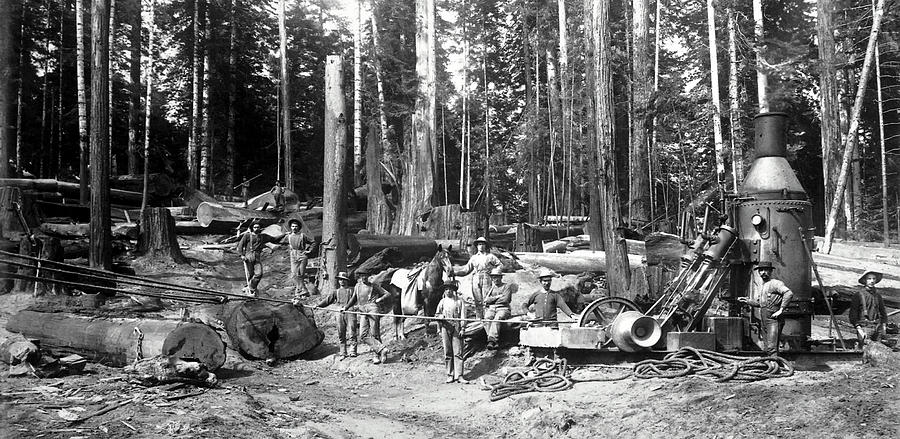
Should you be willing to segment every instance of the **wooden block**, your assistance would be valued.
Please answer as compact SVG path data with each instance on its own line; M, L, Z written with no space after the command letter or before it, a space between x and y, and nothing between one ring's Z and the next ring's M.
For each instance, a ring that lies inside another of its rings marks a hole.
M715 334L706 332L669 332L667 335L667 351L676 351L684 347L692 347L698 349L715 350L716 344Z
M715 338L716 350L722 352L738 351L742 348L743 334L743 319L740 317L706 317L705 322L706 330L715 334Z
M560 329L561 341L561 345L566 348L573 349L599 349L607 340L605 331L597 327L564 327Z
M543 347L556 348L562 345L561 331L557 328L547 327L525 327L520 330L520 345L531 347Z

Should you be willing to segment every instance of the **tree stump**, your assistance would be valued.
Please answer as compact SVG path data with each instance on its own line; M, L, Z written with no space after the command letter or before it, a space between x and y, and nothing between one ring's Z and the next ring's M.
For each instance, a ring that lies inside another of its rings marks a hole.
M167 208L148 208L143 211L141 216L140 231L138 242L138 251L146 257L170 259L177 263L186 263L186 259L183 255L178 244L175 229L175 222Z
M64 249L59 238L49 237L41 239L40 259L57 262L64 262ZM49 282L38 282L35 286L34 290L35 296L48 293L61 294L65 294L65 287L61 285ZM38 277L43 278L65 280L64 274L51 271L38 269L37 271Z
M483 221L484 215L480 212L472 211L470 212L461 212L459 216L460 230L460 249L468 249L477 237L483 236L489 239L488 233L484 228L485 221ZM475 252L470 250L470 254Z
M424 234L426 236L435 239L445 240L462 238L461 210L461 206L457 204L449 204L451 205L437 206L431 211L425 226L426 230Z
M277 304L260 301L245 301L225 310L225 328L233 346L242 354L253 359L285 359L294 358L318 346L324 339L324 333L317 328L316 324L295 306L287 304Z
M3 263L3 260L7 257L0 257L0 295L9 293L13 289L14 283L13 279L1 273L13 273L17 271L16 267ZM7 240L0 236L0 250L12 253L18 252L18 245L11 241Z
M29 239L23 239L19 241L19 254L26 256L35 256L36 250ZM20 258L19 262L33 266L31 267L20 266L17 271L19 275L30 276L35 276L36 272L34 266L34 262ZM16 279L15 282L14 289L18 291L33 291L33 281L24 279Z
M0 187L0 231L2 231L2 237L15 240L20 239L25 233L13 203L22 202L22 192L20 188L11 186Z

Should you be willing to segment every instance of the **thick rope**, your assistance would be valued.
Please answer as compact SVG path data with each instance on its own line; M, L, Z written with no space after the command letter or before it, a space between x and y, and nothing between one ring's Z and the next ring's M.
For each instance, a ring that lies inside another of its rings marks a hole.
M572 387L572 382L569 377L569 370L565 359L553 360L544 358L537 359L527 371L510 373L501 382L491 386L490 401L496 401L501 400L513 395L534 392L555 392L567 390Z

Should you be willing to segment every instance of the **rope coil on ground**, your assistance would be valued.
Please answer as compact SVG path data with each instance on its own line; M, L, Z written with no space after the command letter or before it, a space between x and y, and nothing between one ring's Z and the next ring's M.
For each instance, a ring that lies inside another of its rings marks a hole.
M788 361L778 355L749 358L690 347L686 347L669 354L662 360L644 360L634 365L634 378L672 378L696 374L720 382L732 380L755 381L771 378L788 377L793 375L795 369Z
M532 392L556 392L566 390L572 387L572 382L569 377L569 372L566 360L537 359L527 371L521 372L517 371L509 374L501 382L491 386L490 401L497 401L514 395Z

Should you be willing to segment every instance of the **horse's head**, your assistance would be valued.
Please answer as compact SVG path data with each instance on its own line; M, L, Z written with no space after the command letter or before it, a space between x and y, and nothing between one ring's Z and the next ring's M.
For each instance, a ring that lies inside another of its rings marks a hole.
M450 246L446 250L439 245L436 253L431 262L431 266L435 269L439 269L441 274L440 279L442 284L452 278L453 269L449 254Z

